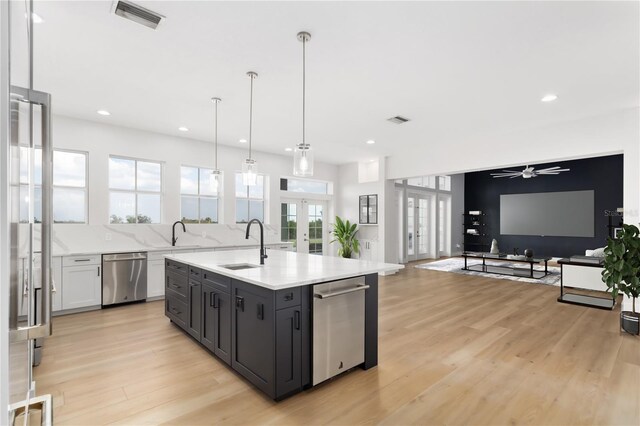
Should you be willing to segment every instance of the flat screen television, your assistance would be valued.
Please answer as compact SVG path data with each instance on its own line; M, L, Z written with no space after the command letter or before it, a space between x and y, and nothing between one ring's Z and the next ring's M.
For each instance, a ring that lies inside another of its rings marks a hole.
M583 191L571 191L521 194L501 194L500 199L500 234L507 235L552 236L575 237L595 237L595 198L593 189Z

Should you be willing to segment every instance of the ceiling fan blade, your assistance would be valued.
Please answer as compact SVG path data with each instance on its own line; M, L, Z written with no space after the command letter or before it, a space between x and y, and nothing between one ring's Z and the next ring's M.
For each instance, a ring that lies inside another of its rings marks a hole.
M517 176L521 176L521 173L505 173L503 174L491 174L494 178L505 177Z
M547 171L545 170L536 172L536 173L541 174L560 174L558 173L569 171L569 169L556 169L558 170L553 170Z
M554 167L547 168L543 169L540 169L539 172L553 170L561 168L559 167L561 166L556 166Z
M519 175L515 175L509 178L511 179L518 178L522 176L521 174Z

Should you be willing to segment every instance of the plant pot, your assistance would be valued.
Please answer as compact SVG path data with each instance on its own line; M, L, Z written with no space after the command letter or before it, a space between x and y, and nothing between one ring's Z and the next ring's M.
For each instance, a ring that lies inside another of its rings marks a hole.
M620 323L621 329L630 334L635 335L640 335L640 314L629 311L622 311L620 315Z

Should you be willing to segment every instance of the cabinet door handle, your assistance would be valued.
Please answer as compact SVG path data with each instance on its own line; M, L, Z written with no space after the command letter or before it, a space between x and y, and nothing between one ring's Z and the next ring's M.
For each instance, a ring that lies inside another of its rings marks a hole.
M257 304L257 318L261 320L265 319L264 318L264 304Z
M297 311L297 309L294 313L294 326L296 330L300 330L300 311Z
M236 296L236 309L238 309L243 312L244 310L244 298L240 296Z
M211 293L213 296L213 303L212 307L215 309L219 308L219 301L218 294L216 293Z
M209 306L211 307L215 307L214 294L215 293L210 292L209 295Z
M97 269L97 276L100 276L100 266L98 266Z

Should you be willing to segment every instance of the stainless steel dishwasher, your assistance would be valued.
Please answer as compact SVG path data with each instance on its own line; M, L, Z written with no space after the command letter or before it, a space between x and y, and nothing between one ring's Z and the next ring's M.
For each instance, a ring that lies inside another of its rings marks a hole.
M111 254L102 256L102 266L103 270L102 285L102 305L105 306L142 300L146 299L147 293L147 257L146 253L137 252L133 253Z
M315 285L313 291L313 364L312 381L315 385L358 365L364 363L365 317L365 290L370 287L365 284L364 276Z

